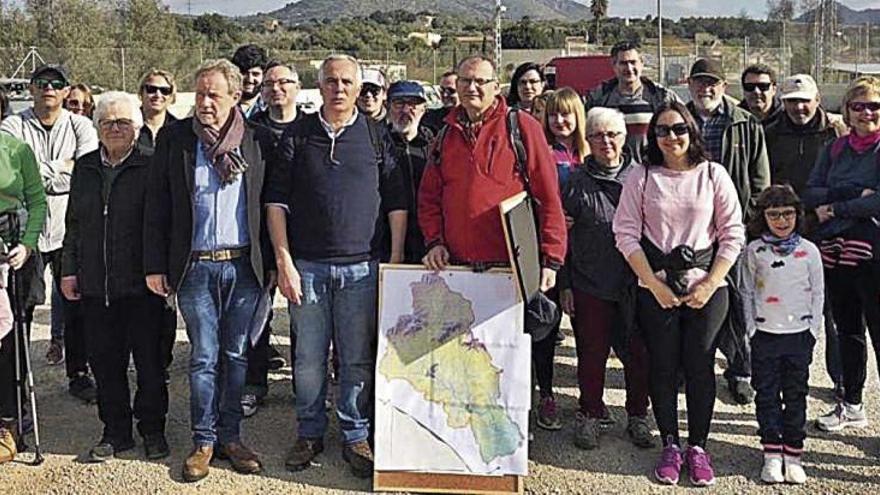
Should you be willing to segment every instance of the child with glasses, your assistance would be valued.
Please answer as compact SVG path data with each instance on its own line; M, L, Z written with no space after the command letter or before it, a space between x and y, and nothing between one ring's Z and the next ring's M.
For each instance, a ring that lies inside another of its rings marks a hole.
M764 458L760 478L767 483L804 483L807 478L801 463L805 432L809 371L814 346L822 325L824 290L822 259L818 248L799 234L803 221L803 206L791 186L776 185L768 188L758 198L757 211L749 226L752 235L756 237L745 249L744 313L752 351L752 384L756 392L756 413Z

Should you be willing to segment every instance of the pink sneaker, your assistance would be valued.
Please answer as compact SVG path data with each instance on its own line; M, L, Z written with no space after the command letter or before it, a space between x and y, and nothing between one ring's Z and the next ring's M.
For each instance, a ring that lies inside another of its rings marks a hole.
M690 480L693 485L698 486L712 486L715 482L714 472L710 455L703 449L697 446L688 446L686 453L686 457Z
M683 462L680 448L672 442L662 450L660 458L655 467L654 472L655 477L661 484L675 485L678 483Z

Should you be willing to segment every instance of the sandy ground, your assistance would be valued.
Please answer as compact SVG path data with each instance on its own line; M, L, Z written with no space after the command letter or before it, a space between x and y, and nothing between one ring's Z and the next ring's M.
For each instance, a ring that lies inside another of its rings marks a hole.
M270 395L265 406L253 417L244 421L244 441L260 453L266 470L260 476L244 476L233 472L226 462L215 463L209 477L197 484L183 484L179 469L189 450L187 359L189 347L181 327L171 372L171 403L166 431L173 455L162 461L146 462L138 437L138 447L103 465L86 464L80 460L101 434L96 407L85 405L68 395L62 366L48 366L44 358L48 340L48 308L38 310L32 352L34 357L43 448L47 461L40 467L27 466L31 453L20 454L16 462L0 467L0 493L16 494L277 493L347 493L371 490L371 481L354 478L342 460L335 420L325 442L327 450L317 458L321 465L293 474L284 469L284 456L294 439L295 415L293 410L289 367L271 375ZM880 407L876 363L871 359L865 396L869 418L876 420L866 429L834 434L821 433L810 425L804 460L810 479L805 487L766 487L758 479L761 463L753 406L735 405L723 385L718 367L719 391L708 449L713 455L718 479L712 493L878 493L880 485ZM632 446L625 438L623 375L619 361L610 360L606 399L619 424L604 435L600 449L590 452L579 451L571 441L577 404L575 345L571 333L557 350L556 387L564 428L554 433L535 429L530 455L530 474L524 486L529 493L667 493L685 488L660 487L649 476L659 449L643 451ZM823 343L820 339L812 369L808 415L811 420L830 407L832 392L824 370ZM286 311L282 310L274 323L278 336L272 338L281 350L287 353Z

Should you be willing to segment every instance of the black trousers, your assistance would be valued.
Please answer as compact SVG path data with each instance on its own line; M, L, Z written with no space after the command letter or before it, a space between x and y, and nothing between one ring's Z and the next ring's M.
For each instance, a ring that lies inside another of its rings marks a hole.
M796 450L802 449L806 435L806 400L809 390L809 367L812 361L813 350L816 340L808 330L792 334L776 334L759 331L751 338L752 356L752 385L756 392L755 403L761 443L771 450L781 450L783 446Z
M726 287L720 287L702 309L693 309L686 306L670 309L663 309L647 289L640 288L637 301L638 323L646 344L649 355L649 389L652 406L659 431L665 445L672 443L680 445L677 408L678 371L683 370L685 376L689 445L704 447L707 439L714 409L716 383L714 372L714 360L719 332L728 310L728 293Z
M845 402L852 404L861 404L864 385L867 373L867 345L863 321L867 325L876 358L880 359L880 285L874 272L874 267L867 263L856 267L837 267L825 270L825 280L839 337L845 395Z
M66 372L69 379L73 379L79 375L88 373L88 368L85 325L80 302L67 300L62 294L62 311L64 323L64 333L65 363ZM45 265L50 266L55 287L60 293L61 265L61 248L53 251L42 254Z
M144 435L164 432L165 418L168 408L168 390L164 379L165 359L162 343L164 300L154 295L145 295L114 300L107 307L103 298L83 298L82 305L88 332L88 350L96 380L99 416L104 425L104 439L111 441L120 441L132 437L132 415L138 420L138 431ZM128 366L133 355L137 376L137 388L132 409L128 379Z
M553 396L554 361L555 357L556 339L557 335L560 330L561 319L556 325L555 329L550 331L546 337L542 340L537 342L532 341L532 358L534 369L535 380L537 383L540 397L546 397ZM546 296L555 302L561 313L560 299L560 293L556 286L547 291Z
M722 337L719 342L719 349L726 359L728 366L724 373L725 380L748 380L751 372L751 351L747 339L744 346L738 346L736 335L746 335L744 307L741 292L744 282L744 265L741 261L741 256L734 264L727 279L728 283L729 305L728 313L723 326Z

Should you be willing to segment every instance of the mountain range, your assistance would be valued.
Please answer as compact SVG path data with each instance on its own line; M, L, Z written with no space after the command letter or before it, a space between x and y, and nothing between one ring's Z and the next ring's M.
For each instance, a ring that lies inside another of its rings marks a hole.
M855 10L839 2L835 2L837 9L838 24L843 25L872 24L880 24L880 8L870 8L859 10ZM816 15L816 10L812 10L804 13L795 20L802 22L813 22Z

